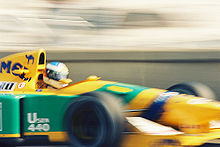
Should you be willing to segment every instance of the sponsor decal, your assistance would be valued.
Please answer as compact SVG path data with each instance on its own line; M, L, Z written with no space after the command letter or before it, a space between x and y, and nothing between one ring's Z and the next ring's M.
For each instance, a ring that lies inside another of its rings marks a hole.
M38 118L37 113L27 113L27 120L29 124L30 122L29 128L28 126L28 130L33 131L31 132L37 131L41 131L46 132L50 130L50 123L49 125L50 121L49 118Z
M177 92L168 92L170 91L166 92L159 94L159 95L154 101L150 107L149 108L148 107L149 111L144 112L141 116L147 119L155 121L159 119L164 111L164 108L163 108L167 101L167 100L173 96L179 95L179 93Z
M17 89L21 89L25 87L26 83L24 82L20 83L19 83L17 87L19 88Z
M0 91L13 91L17 83L18 82L8 82L0 81Z
M28 69L28 68L17 62L16 63L12 63L12 61L2 61L0 67L0 73L1 73L5 72L9 74L14 74L12 75L17 76L21 79L25 81L30 81L31 79L31 77L25 77L25 73L19 74L17 74L13 71L21 69Z
M202 126L200 125L186 124L180 124L180 128L191 129L201 129Z
M37 92L42 92L42 89L36 89Z
M163 94L162 92L154 102L160 102L168 99L172 96L179 95L179 93L177 92L164 92Z
M157 140L157 141L150 144L151 147L155 147L170 146L179 146L177 147L181 146L181 144L178 140L172 139L160 139L162 140Z
M34 59L33 55L28 55L30 56L26 55L24 56L27 58L28 62L27 61L28 65L31 60L33 65L34 63Z
M215 129L219 128L218 129L220 128L220 120L212 120L214 121L210 121L209 126L210 124L210 128Z
M186 103L191 104L205 104L209 102L210 102L214 101L212 99L202 98L198 98L194 99L191 99Z

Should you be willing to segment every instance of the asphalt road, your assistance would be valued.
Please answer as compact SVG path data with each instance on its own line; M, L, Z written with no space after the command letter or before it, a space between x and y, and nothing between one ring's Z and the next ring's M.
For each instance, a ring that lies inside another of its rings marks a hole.
M60 145L48 146L36 146L32 145L34 146L18 146L21 147L71 147L69 146ZM218 144L206 144L202 146L199 147L219 147L220 145Z

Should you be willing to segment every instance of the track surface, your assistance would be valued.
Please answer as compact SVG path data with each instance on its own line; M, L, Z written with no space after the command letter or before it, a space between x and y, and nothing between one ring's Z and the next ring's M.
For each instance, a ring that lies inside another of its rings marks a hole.
M18 146L21 147L71 147L69 146L62 145L58 145L44 146L36 146L32 145L34 146ZM206 144L200 147L219 147L220 145L218 144L210 145L212 144Z

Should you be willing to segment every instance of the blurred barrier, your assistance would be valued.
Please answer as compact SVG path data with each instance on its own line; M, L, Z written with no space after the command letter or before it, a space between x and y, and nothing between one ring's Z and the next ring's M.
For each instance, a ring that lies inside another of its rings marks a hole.
M136 52L133 51L129 52L60 52L48 51L48 61L60 60L67 64L70 70L70 77L76 82L84 79L90 75L95 75L103 77L104 80L108 80L117 81L152 87L163 88L167 88L174 84L183 82L188 81L197 81L208 85L215 91L218 96L220 96L220 52L216 51L192 52Z
M75 82L86 79L90 75L94 75L101 76L105 80L116 81L140 85L152 87L163 88L167 88L174 84L183 82L188 81L196 81L201 82L211 87L215 91L218 96L220 96L220 52L216 51L186 52L181 52L173 51L167 52L163 51L153 52L149 51L137 52L132 51L116 52L93 52L89 52L57 51L47 50L47 58L48 62L53 61L61 61L65 63L70 70L70 78ZM12 53L13 52L1 52L0 57L3 57Z

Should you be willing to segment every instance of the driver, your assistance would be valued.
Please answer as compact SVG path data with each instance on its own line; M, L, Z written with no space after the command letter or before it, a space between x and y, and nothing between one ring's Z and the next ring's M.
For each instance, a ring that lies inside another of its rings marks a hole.
M44 73L43 79L44 83L46 83L48 88L48 86L50 86L54 88L61 88L66 86L73 81L70 79L68 79L69 71L66 65L60 62L54 61L56 62L51 62L47 64L46 69Z

